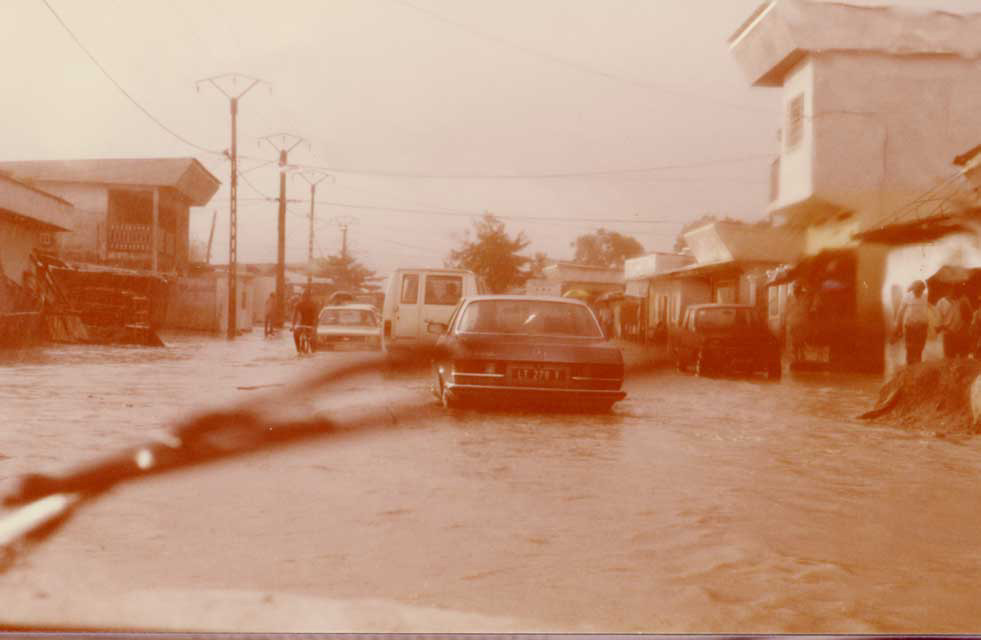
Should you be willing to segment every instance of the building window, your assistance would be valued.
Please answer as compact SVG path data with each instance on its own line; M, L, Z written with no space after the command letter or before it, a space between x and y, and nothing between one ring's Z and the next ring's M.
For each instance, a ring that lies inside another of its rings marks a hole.
M791 150L798 146L802 140L803 136L804 112L804 94L802 93L794 97L788 104L786 134L786 149Z

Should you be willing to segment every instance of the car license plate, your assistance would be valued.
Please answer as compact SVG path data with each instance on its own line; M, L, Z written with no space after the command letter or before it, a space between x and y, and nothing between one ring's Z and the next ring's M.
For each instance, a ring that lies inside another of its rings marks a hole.
M552 385L564 383L568 378L568 369L564 367L550 367L546 366L534 367L523 367L519 366L509 368L511 380L514 384L527 385Z

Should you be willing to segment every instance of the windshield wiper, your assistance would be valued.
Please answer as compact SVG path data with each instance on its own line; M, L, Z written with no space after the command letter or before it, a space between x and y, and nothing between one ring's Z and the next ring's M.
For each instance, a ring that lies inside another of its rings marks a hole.
M118 485L149 477L322 437L339 429L354 429L418 418L431 411L432 402L399 405L396 409L386 406L345 422L315 416L309 419L277 421L263 417L260 409L265 405L319 392L344 379L382 369L405 372L429 367L438 349L426 347L409 350L396 356L379 356L364 358L320 373L271 395L249 401L227 410L208 412L189 419L175 428L165 437L119 453L61 476L30 474L22 477L18 488L0 501L9 513L0 515L0 573L29 545L43 540L59 529L80 506L97 498Z

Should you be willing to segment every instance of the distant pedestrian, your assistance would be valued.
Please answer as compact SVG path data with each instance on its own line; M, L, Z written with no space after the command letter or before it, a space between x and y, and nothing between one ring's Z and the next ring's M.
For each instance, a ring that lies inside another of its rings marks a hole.
M265 303L265 337L273 334L275 325L277 306L275 293L271 292Z
M806 341L807 325L810 303L803 289L796 285L792 290L787 302L787 309L786 324L791 350L791 362L802 362L804 358Z
M940 323L938 329L943 334L943 341L944 357L949 359L968 356L969 350L969 334L973 311L963 290L957 290L952 287L940 300L937 305L937 310L940 317Z
M968 333L969 339L968 350L975 360L981 360L981 296L979 296L977 302L977 307L972 314L972 318Z
M925 345L929 322L930 307L925 294L926 286L923 281L917 280L910 286L910 291L905 294L897 311L895 322L897 333L902 333L905 339L907 365L921 362L923 349Z

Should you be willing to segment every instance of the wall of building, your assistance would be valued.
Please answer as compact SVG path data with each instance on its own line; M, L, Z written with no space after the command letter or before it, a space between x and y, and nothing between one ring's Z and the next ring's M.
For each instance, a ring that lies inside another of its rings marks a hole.
M38 187L73 204L75 208L70 232L58 234L55 245L59 254L74 259L95 261L104 260L106 256L106 219L108 208L108 189L98 185L86 185L62 183L45 183L37 183Z
M669 327L677 326L688 306L695 304L709 303L713 301L713 291L711 283L707 280L696 278L668 278L652 278L649 294L648 313L650 326L655 327L665 317Z
M863 229L878 223L956 173L951 160L981 137L981 61L951 56L895 56L869 52L836 51L811 54L787 77L783 88L784 124L778 208L809 198L833 205L834 211L847 210L858 212ZM787 150L787 108L795 96L805 95L802 142L792 150Z
M164 328L224 334L227 330L228 314L228 279L224 274L210 274L191 278L183 277L175 279L171 287ZM251 331L255 317L254 311L256 295L251 277L239 276L237 286L238 303L237 312L237 324L240 332Z
M811 125L814 114L814 62L812 58L805 58L787 75L782 94L779 144L780 148L779 179L778 196L773 206L777 207L805 200L814 193L813 168L815 152L815 127ZM803 96L803 119L800 123L801 131L800 139L792 144L790 130L793 125L789 120L791 102L799 96Z
M252 277L239 276L236 286L238 300L236 314L236 323L239 332L251 331L254 323L253 313L255 294L252 287ZM216 280L218 331L223 334L227 332L228 322L228 276L218 276Z
M16 223L0 214L0 269L5 277L20 285L22 284L22 273L31 266L30 257L31 253L40 242L40 232L30 227Z
M252 316L256 323L264 323L266 314L266 302L271 292L275 294L276 286L275 276L255 276L252 280L253 299Z

